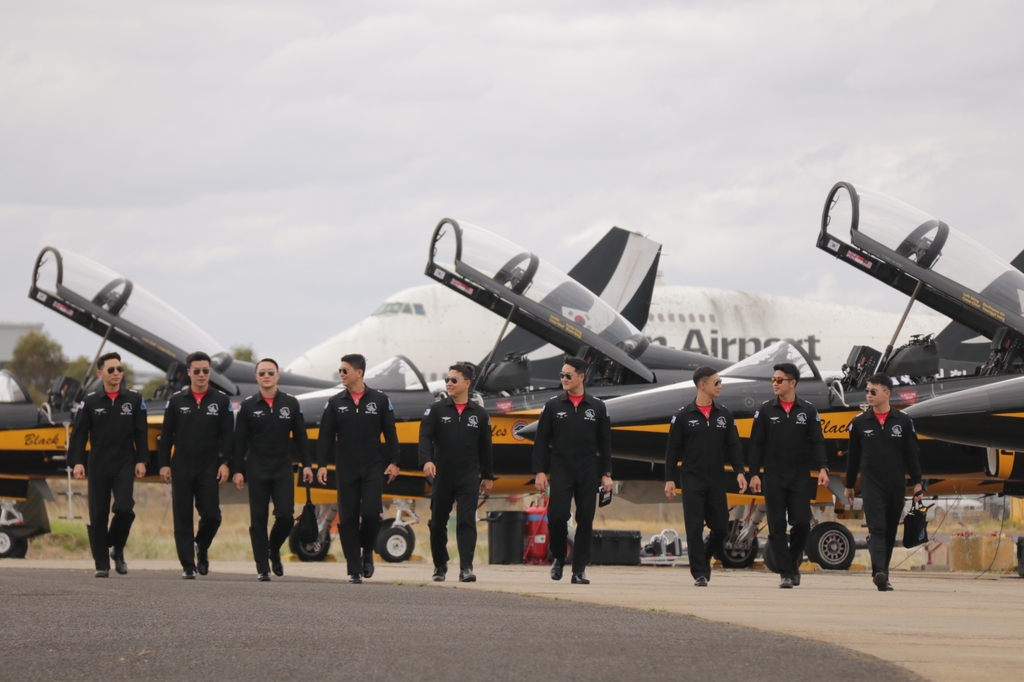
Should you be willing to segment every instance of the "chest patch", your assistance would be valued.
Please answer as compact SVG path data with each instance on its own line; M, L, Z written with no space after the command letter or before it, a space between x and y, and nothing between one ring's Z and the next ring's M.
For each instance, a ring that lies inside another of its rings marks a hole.
M349 407L345 405L340 405L338 408L339 413L344 414L348 412L349 411Z
M189 414L191 411L191 407L189 406L181 406L179 409L182 414Z
M891 433L892 437L901 438L902 436L902 426L898 424L892 426Z
M596 415L594 409L587 409L585 412L584 419L590 421L596 421Z
M452 419L450 416L443 416L441 417L442 423L448 424L446 423L451 423Z
M801 412L796 415L796 423L799 425L803 425L807 423L807 416L805 412Z
M373 415L377 414L377 407L375 402L371 402L366 405L365 413L368 414Z
M477 428L479 423L477 415L471 415L467 421L468 426L475 428Z
M131 403L124 403L121 407L120 413L123 415L129 416L133 414L133 409Z
M208 405L207 412L208 415L217 416L219 413L219 408L216 403L212 403Z
M727 426L727 419L723 416L719 416L716 421L716 424L718 428L726 428Z
M286 406L282 407L279 413L279 418L286 419L290 418L290 408Z
M696 419L690 419L692 420L688 420L688 425L692 427L695 427L699 425L700 420Z
M566 418L568 414L568 413L564 411L559 411L561 412L556 412L556 418L561 419Z

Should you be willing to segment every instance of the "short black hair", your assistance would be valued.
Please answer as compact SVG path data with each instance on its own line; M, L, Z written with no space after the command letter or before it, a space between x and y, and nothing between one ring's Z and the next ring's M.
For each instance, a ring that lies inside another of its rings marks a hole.
M563 364L570 365L578 373L585 374L587 367L586 361L581 358L574 356L566 356Z
M256 363L257 368L258 365L265 362L273 364L278 371L279 369L279 365L274 359L270 358L263 358Z
M115 359L121 362L121 356L116 352L110 352L100 356L97 360L97 369L102 369L108 360Z
M360 370L365 372L366 366L366 361L364 356L360 354L347 354L341 357L341 362L349 364L354 370Z
M878 372L868 377L867 382L868 384L872 384L884 387L891 392L893 386L891 378L885 372Z
M187 368L191 368L192 363L198 361L205 361L212 364L211 359L209 355L201 351L197 351L187 355L185 363Z
M458 362L449 367L449 371L458 371L466 380L472 381L475 375L474 367L468 363Z
M708 365L703 365L694 370L692 377L693 382L695 386L699 386L699 382L718 373L718 370Z
M795 384L798 384L800 376L799 371L795 364L786 362L774 365L773 370L783 372L789 379L794 380Z

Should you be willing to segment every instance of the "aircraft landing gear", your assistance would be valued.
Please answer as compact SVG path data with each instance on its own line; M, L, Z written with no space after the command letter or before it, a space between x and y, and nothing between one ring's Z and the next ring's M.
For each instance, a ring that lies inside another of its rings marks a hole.
M733 507L730 512L729 533L721 549L715 555L725 568L748 568L753 564L758 554L759 542L757 535L760 524L765 514L763 505L757 505L752 502L749 506Z
M396 515L394 519L386 519L383 523L377 539L376 550L383 560L390 563L397 563L407 560L412 554L415 548L415 534L411 525L420 521L414 510L415 501L407 499L396 499L391 503L396 509Z
M292 531L289 537L289 546L292 552L303 562L314 562L323 561L329 553L331 542L330 528L337 513L337 505L316 505L319 534L315 542L303 542L299 541L296 534L298 530L297 525Z
M837 522L824 522L816 525L812 528L807 543L806 552L809 560L817 564L826 570L847 570L852 564L856 550L856 545L854 536L845 526Z

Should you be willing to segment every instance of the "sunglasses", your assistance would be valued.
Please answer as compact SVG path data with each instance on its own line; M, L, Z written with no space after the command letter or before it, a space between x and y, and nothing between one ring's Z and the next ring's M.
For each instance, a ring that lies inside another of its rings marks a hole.
M558 375L560 379L569 380L570 380L575 376L571 373L566 373L562 372Z
M878 395L881 392L877 389L866 389L865 392L867 395L874 396Z
M278 372L275 370L260 370L256 373L261 377L266 376L275 376Z
M194 376L198 376L201 374L207 375L210 374L210 368L206 367L201 368L194 368L190 371Z
M451 376L446 378L446 380L445 380L447 384L456 384L460 381L458 377L455 377Z
M112 366L105 369L108 374L120 373L124 372L123 366Z
M339 370L339 374L342 375L348 375L349 371L348 369L344 368L340 368Z
M719 379L712 384L716 387L721 386L723 380Z
M786 381L790 381L792 380L788 378L772 377L770 379L773 384L780 384Z

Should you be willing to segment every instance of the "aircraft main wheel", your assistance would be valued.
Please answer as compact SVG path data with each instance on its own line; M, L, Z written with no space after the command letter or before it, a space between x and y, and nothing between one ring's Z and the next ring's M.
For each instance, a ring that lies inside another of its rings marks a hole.
M329 532L324 542L317 541L310 543L300 541L297 537L297 525L290 534L289 539L289 546L292 552L303 562L319 562L324 560L329 552L331 541Z
M835 522L823 522L813 528L807 542L806 552L809 559L826 570L847 570L852 564L856 550L855 539L852 533L842 524Z
M398 563L408 560L412 554L415 547L415 534L411 527L407 526L394 527L393 523L379 533L376 546L376 550L385 561L391 563Z
M18 548L19 542L11 533L10 531L4 528L0 528L0 558L14 558Z
M759 548L759 538L754 538L749 547L729 546L723 545L722 549L715 553L715 557L721 561L724 568L748 568L755 562Z

